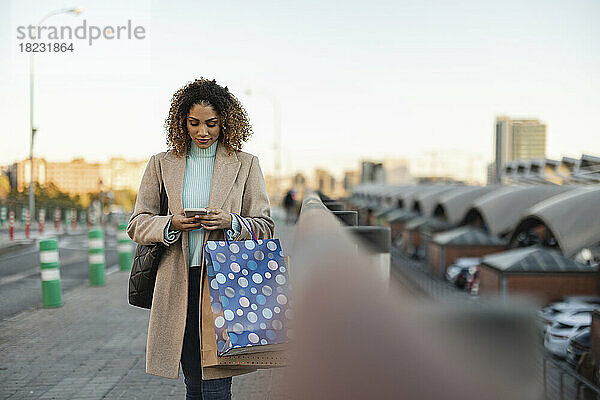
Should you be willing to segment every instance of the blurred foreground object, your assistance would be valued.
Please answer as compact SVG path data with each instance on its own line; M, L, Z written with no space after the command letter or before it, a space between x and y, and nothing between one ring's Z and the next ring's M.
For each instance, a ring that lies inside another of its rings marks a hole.
M293 277L296 297L295 326L296 335L291 366L286 377L294 399L440 399L532 399L541 397L540 370L536 363L536 338L533 307L527 304L489 303L469 306L452 304L442 305L426 301L399 290L393 290L374 273L369 256L356 250L350 235L340 229L340 223L323 205L315 194L307 194L296 230Z

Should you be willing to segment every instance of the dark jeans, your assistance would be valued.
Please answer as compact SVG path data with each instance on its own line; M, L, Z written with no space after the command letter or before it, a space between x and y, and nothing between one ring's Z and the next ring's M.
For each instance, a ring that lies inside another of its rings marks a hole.
M207 380L202 380L199 343L199 303L200 281L200 267L191 267L189 273L188 308L187 312L186 325L181 358L181 362L186 388L186 400L231 400L231 378L227 378Z

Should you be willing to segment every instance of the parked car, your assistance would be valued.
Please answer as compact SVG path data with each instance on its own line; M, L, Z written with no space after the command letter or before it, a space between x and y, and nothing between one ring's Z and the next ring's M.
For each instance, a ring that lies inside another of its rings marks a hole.
M459 273L454 282L455 286L460 289L468 291L471 291L476 280L478 269L477 265L476 266L468 267L462 269Z
M594 296L566 296L562 301L562 302L569 303L584 303L591 304L600 305L600 297Z
M569 364L574 368L576 368L581 356L585 352L589 352L591 348L591 328L586 328L581 331L574 336L569 342L567 349L567 356L566 358Z
M452 283L461 288L464 288L464 285L467 281L470 274L468 269L476 267L480 262L480 258L465 257L463 258L459 258L451 265L447 268L445 276L448 281ZM471 269L470 273L474 274L475 270ZM456 283L458 278L458 284Z
M583 311L592 312L598 305L588 303L578 302L556 302L558 303L553 303L543 309L538 311L537 325L543 335L547 328L558 318L568 316L579 311Z
M567 356L567 347L570 339L571 339L577 334L590 327L591 323L591 312L587 311L579 311L569 315L557 318L555 322L548 328L547 328L544 340L544 347L551 353L557 356L564 358Z

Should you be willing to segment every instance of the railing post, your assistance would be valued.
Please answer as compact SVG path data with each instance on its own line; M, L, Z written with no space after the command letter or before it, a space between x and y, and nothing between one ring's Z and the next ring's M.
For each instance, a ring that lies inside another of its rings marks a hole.
M89 280L91 286L100 286L105 284L105 263L104 240L104 234L102 229L96 228L97 229L92 229L88 232L89 254Z
M39 223L39 231L40 235L42 235L44 231L45 214L45 210L44 208L40 208L39 211L39 219L38 217Z
M118 252L120 271L130 271L132 264L132 247L131 240L126 232L127 224L123 223L119 224L118 237Z
M357 226L358 224L358 213L355 211L332 211L332 212L344 225L349 226Z
M72 210L71 208L71 219L70 224L71 222L71 228L73 232L77 227L77 209L73 208Z
M15 219L14 215L14 211L11 210L9 213L9 236L11 241L15 240L14 239L14 219Z
M61 212L60 208L56 207L55 210L54 214L55 232L58 232L60 227L61 213Z
M339 202L330 201L322 203L331 211L343 211L345 207L343 203Z
M389 227L369 226L356 226L347 228L352 233L360 238L360 242L359 247L365 247L366 252L371 254L374 260L375 269L378 270L379 274L384 280L389 281L390 275L390 267L391 233Z
M28 209L26 209L25 220L25 237L28 238L30 237L30 229L31 219L30 210Z
M41 281L42 287L42 299L44 307L58 307L62 305L61 294L60 267L59 261L58 240L55 238L50 238L48 239L40 240L39 244L40 262Z

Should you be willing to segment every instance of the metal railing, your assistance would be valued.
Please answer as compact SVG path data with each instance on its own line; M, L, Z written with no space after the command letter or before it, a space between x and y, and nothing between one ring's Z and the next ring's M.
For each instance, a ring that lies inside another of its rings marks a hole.
M564 362L559 361L553 358L550 354L544 353L543 358L543 366L544 398L549 400L548 385L548 363L551 363L554 367L558 369L559 377L558 398L561 400L573 398L571 397L565 397L565 375L572 377L575 381L575 392L577 400L586 398L581 396L582 392L587 389L595 394L596 398L600 398L600 388L590 381L576 372L568 365Z

